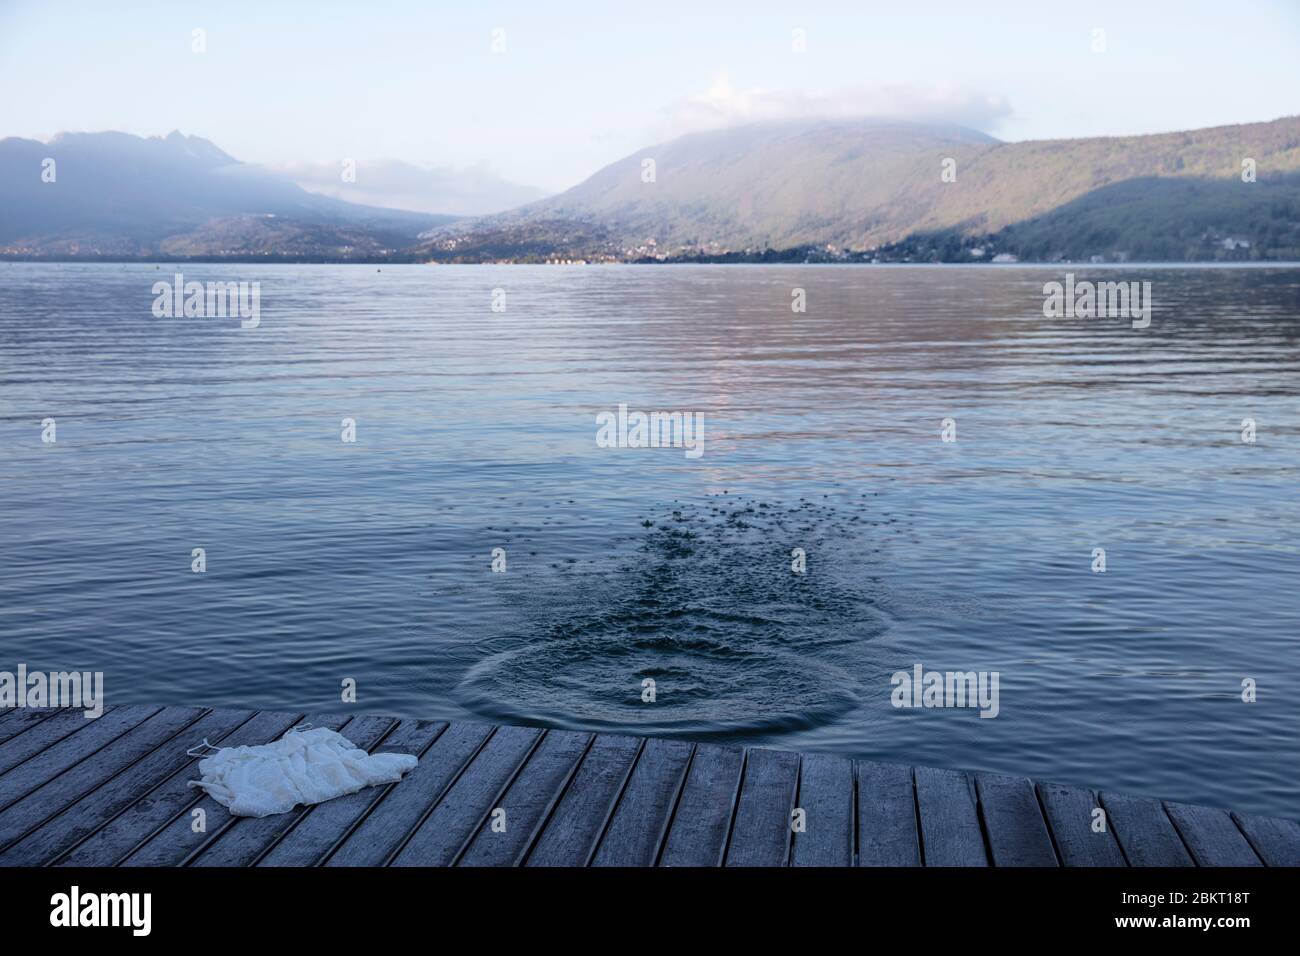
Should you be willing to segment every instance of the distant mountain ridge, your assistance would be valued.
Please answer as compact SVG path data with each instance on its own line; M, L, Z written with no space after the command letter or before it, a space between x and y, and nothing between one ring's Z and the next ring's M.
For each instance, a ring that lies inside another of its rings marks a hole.
M174 132L165 137L144 138L117 132L59 134L48 143L18 138L0 139L0 250L12 254L109 256L192 256L265 255L337 258L384 255L413 246L420 232L455 219L451 217L368 207L310 193L284 177L236 160L207 140Z
M875 253L889 258L975 260L1002 253L1024 257L1129 259L1300 258L1300 116L1275 121L1156 135L1005 143L963 128L869 120L812 120L761 124L690 135L640 151L606 167L572 190L508 213L455 223L429 234L430 257L455 260L548 255L591 258L708 257L802 249L824 256ZM1243 160L1253 160L1256 182L1242 182ZM952 160L953 182L942 179L945 160ZM653 160L653 182L642 178L646 160Z
M178 133L146 139L121 133L62 133L48 143L16 138L0 140L0 255L14 257L379 259L393 261L973 261L1008 259L1104 261L1300 260L1300 116L1273 121L1154 135L1005 143L967 128L896 121L815 119L762 123L692 134L630 154L559 195L493 215L469 219L361 205L307 191L283 174L237 161L207 140ZM396 171L389 185L402 189L407 170ZM54 160L53 181L45 182L46 160Z
M484 164L464 168L426 167L391 159L356 161L355 181L343 182L339 163L326 162L281 164L272 168L311 192L372 206L455 216L494 214L541 199L547 194L543 190L508 181L495 174Z

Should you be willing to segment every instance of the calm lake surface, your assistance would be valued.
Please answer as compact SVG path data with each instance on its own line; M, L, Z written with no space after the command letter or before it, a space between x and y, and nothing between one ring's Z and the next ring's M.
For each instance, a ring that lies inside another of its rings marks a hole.
M1119 319L1044 319L1042 286L1067 268L184 266L185 279L261 282L261 326L221 318L155 319L151 287L177 266L0 264L0 668L103 670L108 702L196 703L339 712L341 681L356 679L361 712L532 723L804 748L911 763L992 770L1296 817L1300 801L1300 269L1073 268L1080 278L1151 280L1156 312L1144 332ZM678 448L598 448L596 414L618 407L704 413L705 453L692 461ZM925 669L999 672L1001 713L891 707L892 673ZM807 290L807 313L791 313L791 288ZM340 441L341 419L356 419L356 444ZM57 419L57 443L41 443L44 418ZM807 574L791 573L793 548L806 550ZM191 550L206 549L206 573L191 572ZM942 419L956 420L957 442L940 441ZM492 549L505 548L507 572L491 572ZM1258 441L1242 442L1242 419L1257 421ZM1107 572L1092 573L1093 548L1105 548ZM643 678L655 678L657 701L641 702ZM1257 682L1257 702L1241 701L1244 678ZM506 289L506 312L492 312L493 289Z

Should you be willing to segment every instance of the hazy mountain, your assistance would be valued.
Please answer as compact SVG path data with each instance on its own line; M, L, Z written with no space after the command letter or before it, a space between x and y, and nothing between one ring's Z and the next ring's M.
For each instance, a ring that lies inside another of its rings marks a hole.
M283 174L237 161L206 140L177 134L146 139L119 133L62 134L47 144L25 139L0 139L0 253L52 255L376 257L449 261L508 259L687 257L869 258L965 261L1006 253L1032 259L1131 259L1300 258L1300 117L1269 122L1146 136L1004 143L962 127L868 120L783 121L696 133L627 156L564 193L504 213L468 219L360 205L307 191ZM356 184L340 184L339 196L416 203L436 190L467 208L507 189L495 177L440 180L415 166L361 163ZM44 159L55 159L55 182L42 181ZM1242 182L1244 159L1254 160L1256 182ZM946 159L954 163L955 182L941 177ZM304 182L326 174L304 167Z
M392 159L357 161L355 182L343 182L341 163L295 163L270 167L311 192L357 203L403 210L463 216L479 216L511 209L543 198L547 194L540 189L507 181L494 173L485 165L463 168L439 167L428 168Z
M548 249L552 255L585 256L671 255L814 247L861 251L879 249L926 258L966 258L995 251L1044 256L1196 259L1222 256L1226 240L1245 239L1251 255L1300 257L1300 195L1294 173L1300 172L1300 117L1270 122L1146 136L1004 143L963 128L865 120L815 120L761 124L694 134L642 150L605 168L571 190L513 212L454 224L431 234L430 253L437 258L491 258ZM1242 182L1242 160L1255 160L1257 182ZM942 181L944 160L954 161L955 182ZM644 161L654 160L654 182L643 181Z
M454 217L402 212L357 205L310 193L284 177L236 160L205 139L174 132L165 137L143 138L116 132L59 134L48 143L18 138L0 139L0 250L11 252L128 256L165 254L207 256L261 254L339 257L382 254L385 250L410 247L419 233ZM53 159L53 182L42 179L47 159Z

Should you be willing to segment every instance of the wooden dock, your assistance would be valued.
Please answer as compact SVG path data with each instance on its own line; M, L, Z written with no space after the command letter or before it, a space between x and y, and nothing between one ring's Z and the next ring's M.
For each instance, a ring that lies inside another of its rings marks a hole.
M844 759L840 757L606 734L426 720L124 704L91 721L75 710L11 710L0 713L0 865L11 866L920 866L1300 866L1300 823L1006 776ZM418 754L419 764L402 781L267 818L238 818L186 781L197 778L197 760L185 752L205 738L219 746L266 743L303 721L338 730L363 749ZM1095 831L1096 809L1105 810L1106 828Z

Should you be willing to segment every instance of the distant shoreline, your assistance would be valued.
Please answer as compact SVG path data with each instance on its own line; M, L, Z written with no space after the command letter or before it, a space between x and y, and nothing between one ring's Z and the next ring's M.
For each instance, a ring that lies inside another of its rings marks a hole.
M937 267L971 269L1064 268L1096 269L1133 268L1198 269L1205 268L1300 268L1300 260L1183 260L1118 262L1049 261L983 262L832 260L817 261L753 257L745 258L678 258L577 262L535 262L505 261L442 262L418 258L341 258L269 256L186 257L44 256L0 254L0 263L167 265L322 265L463 267L482 266L558 267L563 268L641 266L752 266L756 265L899 268Z

